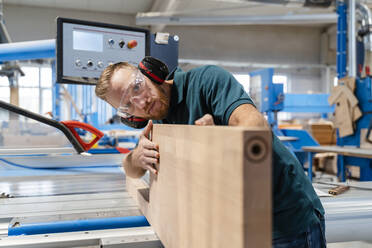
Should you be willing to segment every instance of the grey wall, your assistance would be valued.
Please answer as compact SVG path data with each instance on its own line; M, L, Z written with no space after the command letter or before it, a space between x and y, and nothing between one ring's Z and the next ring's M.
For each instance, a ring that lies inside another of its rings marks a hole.
M6 26L13 42L24 41L48 39L56 38L56 26L55 19L57 16L71 18L102 22L132 26L135 24L134 16L131 16L119 14L105 13L69 10L62 9L60 10L49 8L41 8L24 6L10 5L4 5L3 9Z
M249 26L187 26L182 27L178 26L169 26L165 28L166 31L180 36L180 57L186 59L217 60L250 63L288 65L293 67L290 69L276 69L276 73L287 75L290 79L289 91L296 93L304 93L311 92L315 93L324 92L329 92L328 87L328 82L331 75L327 78L325 73L326 69L313 68L314 65L334 63L332 59L333 54L329 52L329 42L327 30L323 27L297 26ZM242 73L253 70L258 68L249 67L237 68L226 67L226 69L238 73Z
M334 64L332 49L332 32L323 27L297 26L246 26L167 26L164 31L179 35L180 39L180 58L187 59L214 60L268 64L288 65L311 65L323 63ZM111 23L131 26L135 26L135 16L120 14L66 10L9 5L4 5L4 18L9 32L14 42L23 41L47 39L55 38L56 27L55 20L57 16ZM275 70L281 74L285 74L290 77L290 91L302 93L309 92L327 92L327 78L322 69L313 69L305 67L300 68L284 69ZM241 73L253 70L255 68L243 67L226 68L233 72Z
M216 59L237 61L244 62L271 63L294 64L298 63L305 64L310 64L319 63L320 55L319 53L321 28L307 27L265 26L249 26L201 26L167 27L166 29L171 33L180 34L180 45L181 43L180 55L182 58L209 59Z

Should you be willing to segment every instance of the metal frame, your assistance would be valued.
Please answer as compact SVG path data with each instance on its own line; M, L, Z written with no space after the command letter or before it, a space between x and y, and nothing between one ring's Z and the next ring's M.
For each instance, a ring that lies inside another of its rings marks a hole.
M346 39L347 31L347 6L344 2L340 1L337 1L337 12L338 16L337 27L337 74L338 78L342 78L346 76L346 65L347 59L346 57L347 53L346 49L347 45L347 37Z
M154 232L150 227L138 227L136 228L132 228L112 229L92 231L61 233L42 235L21 236L1 238L0 247L15 248L31 248L48 247L52 248L75 247L100 247L104 248L119 247L133 248L137 247L150 248L161 248L163 247L160 241Z
M4 44L0 44L0 61L2 62L16 60L25 60L45 58L51 58L55 57L55 39L48 39L50 40L29 41Z
M79 231L98 230L108 229L125 228L131 228L136 227L149 226L149 224L144 216L126 216L124 217L98 218L83 220L78 219L78 220L61 221L45 223L38 223L24 224L21 226L10 226L8 230L8 236L30 235L52 233L58 233Z
M348 54L347 52L348 58L348 75L351 77L356 77L356 38L357 40L356 33L356 7L355 0L349 0L348 3Z
M259 16L253 15L216 16L198 15L189 16L181 15L171 15L159 12L151 12L147 13L138 13L136 17L136 25L155 25L159 24L174 25L246 25L269 24L273 25L284 24L303 24L314 23L328 24L336 23L337 15L333 13L307 14L298 14L276 15L263 15Z
M285 94L284 108L281 112L302 113L318 113L325 114L334 112L334 106L329 106L328 100L329 94Z
M313 163L313 157L316 153L323 152L332 152L337 153L337 175L343 183L346 179L346 165L351 165L360 167L360 181L372 181L372 168L371 170L372 155L371 151L367 149L351 148L347 148L336 146L320 146L318 147L303 147L303 151L304 150L308 152L308 157L309 165L308 169L309 175L309 179L312 180L312 172L311 174Z
M355 0L348 0L348 4L344 1L337 1L337 12L338 16L337 29L337 77L342 78L348 75L352 77L356 77L356 47L355 14ZM362 128L368 128L370 120L372 117L372 107L371 103L372 99L372 86L371 78L369 77L364 79L356 78L356 89L355 94L359 101L359 106L363 114L363 116L357 121L355 134L341 138L337 134L337 145L342 146L346 145L359 147L361 143L360 140L360 133ZM338 175L342 181L346 181L345 164L360 166L361 172L360 180L372 180L372 171L370 168L372 164L371 159L352 156L347 156L339 154L337 159ZM309 164L309 178L312 179L311 166L312 168L312 158L315 152L309 152L308 156ZM347 64L349 69L347 72Z

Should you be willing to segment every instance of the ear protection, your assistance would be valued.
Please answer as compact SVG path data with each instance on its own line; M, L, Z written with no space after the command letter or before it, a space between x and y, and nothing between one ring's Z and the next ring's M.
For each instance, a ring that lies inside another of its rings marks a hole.
M169 71L167 65L163 62L155 58L150 56L147 56L139 63L138 68L142 73L155 83L158 84L162 84L165 80L169 73Z
M120 121L124 124L133 128L139 129L143 128L147 125L148 121L149 120L133 116L128 118L120 117Z
M143 74L149 78L152 81L157 84L162 84L165 80L169 73L169 71L167 65L161 61L155 58L150 56L147 56L139 63L138 68L141 72ZM147 124L149 120L141 118L138 117L132 116L128 118L125 118L121 117L120 119L122 123L128 126L138 129L144 128Z

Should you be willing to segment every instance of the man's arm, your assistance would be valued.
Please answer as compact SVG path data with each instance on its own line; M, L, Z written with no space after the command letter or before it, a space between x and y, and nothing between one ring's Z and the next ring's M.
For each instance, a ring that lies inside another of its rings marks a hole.
M269 128L269 126L267 122L261 113L251 104L243 104L239 106L232 112L232 113L229 119L229 123L227 123L231 126L237 126L256 127L265 127Z

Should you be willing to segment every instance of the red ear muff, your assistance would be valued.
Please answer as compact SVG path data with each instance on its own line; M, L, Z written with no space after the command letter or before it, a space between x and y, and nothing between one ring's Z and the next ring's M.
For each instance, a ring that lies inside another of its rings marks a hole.
M139 63L138 68L141 72L151 80L154 82L158 84L162 84L165 80L169 73L169 71L167 65L161 61L155 58L150 56L147 56Z
M143 128L147 125L148 121L149 120L133 116L128 118L121 117L120 120L122 123L133 128L139 129Z
M142 62L139 64L139 68L140 68L142 73L148 77L153 81L156 83L160 84L164 82L166 80L160 78L149 70L149 69L145 67L143 63Z

